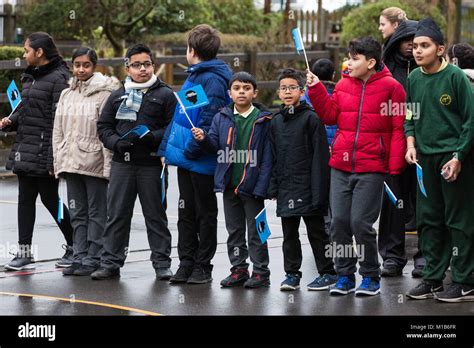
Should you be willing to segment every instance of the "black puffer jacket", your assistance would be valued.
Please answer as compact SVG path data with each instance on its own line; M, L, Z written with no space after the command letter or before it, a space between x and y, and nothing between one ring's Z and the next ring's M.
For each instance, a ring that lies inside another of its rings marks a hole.
M11 117L12 123L7 130L17 130L15 141L5 167L17 174L36 176L49 176L49 171L53 171L52 133L56 108L62 90L68 87L68 81L71 75L67 66L61 56L53 59L47 64L37 67L29 66L22 75L21 79L23 88L21 93L22 101L17 110Z
M268 194L270 198L277 198L277 216L285 217L296 216L308 216L317 214L322 215L327 213L329 190L329 149L325 129L315 112L307 103L302 102L299 106L294 108L293 113L288 109L283 108L273 118L271 125L271 136L274 162Z
M417 25L418 21L406 20L402 21L385 45L382 55L382 60L397 81L402 84L405 89L406 89L407 76L417 67L416 63L413 57L411 59L407 59L400 54L399 50L400 44L402 41L415 35Z

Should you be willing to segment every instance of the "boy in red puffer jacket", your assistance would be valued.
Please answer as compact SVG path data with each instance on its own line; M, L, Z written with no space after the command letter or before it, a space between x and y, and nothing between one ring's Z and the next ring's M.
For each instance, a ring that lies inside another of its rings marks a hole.
M355 291L356 295L375 295L380 293L380 264L378 260L376 233L373 226L379 215L385 178L387 174L399 174L405 166L404 156L406 148L403 126L405 105L405 93L402 85L395 80L389 71L381 62L381 45L376 41L369 37L352 40L349 44L348 76L344 75L336 86L331 98L316 75L308 71L307 78L309 97L323 123L327 125L337 124L338 128L333 142L330 161L331 173L330 202L333 215L330 229L333 245L331 256L335 256L335 265L339 280L330 290L330 295L344 295ZM357 258L360 266L359 272L363 277L361 285L356 290L355 277ZM353 248L353 235L356 241L356 249Z

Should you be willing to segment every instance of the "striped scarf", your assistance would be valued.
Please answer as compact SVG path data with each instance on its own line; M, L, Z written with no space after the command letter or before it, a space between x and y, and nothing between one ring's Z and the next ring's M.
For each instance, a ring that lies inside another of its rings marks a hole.
M125 120L136 121L137 117L137 113L140 109L143 97L142 89L146 89L150 87L157 81L157 77L153 74L150 80L144 83L139 83L133 82L129 76L126 77L124 86L125 88L125 94L121 97L122 101L116 114L116 119L121 120Z

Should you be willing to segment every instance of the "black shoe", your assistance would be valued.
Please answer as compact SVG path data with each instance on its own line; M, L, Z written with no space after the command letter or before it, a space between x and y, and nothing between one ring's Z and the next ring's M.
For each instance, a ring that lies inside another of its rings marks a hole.
M244 284L245 289L246 288L254 288L267 287L271 284L270 283L269 275L260 274L253 272L251 278L247 280Z
M415 267L412 271L412 277L415 278L422 278L423 267Z
M231 274L220 282L221 287L231 287L240 286L244 284L249 278L249 273L247 268L232 267L231 270Z
M170 278L174 275L169 267L161 267L155 269L156 277L159 280L170 280Z
M91 275L99 268L90 266L82 265L82 266L75 270L74 273L75 276L89 276Z
M13 254L16 256L9 263L4 266L5 270L11 271L15 271L30 270L35 268L36 267L35 262L33 255L29 254L27 255L24 253L20 253L16 254Z
M120 277L120 269L118 268L110 269L102 267L97 270L91 274L91 278L95 280L102 280L115 278Z
M437 292L443 291L443 286L442 281L429 281L423 280L418 286L410 290L406 295L408 297L412 299L422 300L425 299L429 299L434 297L434 293Z
M170 283L186 283L188 280L193 270L193 268L189 266L179 266L178 270L177 271L170 279Z
M193 269L192 273L188 280L187 279L187 284L203 284L208 283L212 281L211 271L199 265L196 265Z
M392 267L383 267L381 272L381 276L384 277L394 277L401 276L402 274L402 268Z
M81 267L81 264L75 263L74 263L69 267L65 268L62 270L62 274L65 276L70 276L74 275L74 273L77 269Z
M62 246L65 251L65 253L61 259L57 262L56 262L55 266L61 268L65 268L70 267L73 263L73 247L68 245L63 244Z
M454 281L445 291L436 293L435 298L440 301L452 303L457 303L461 302L474 301L474 285L455 283Z

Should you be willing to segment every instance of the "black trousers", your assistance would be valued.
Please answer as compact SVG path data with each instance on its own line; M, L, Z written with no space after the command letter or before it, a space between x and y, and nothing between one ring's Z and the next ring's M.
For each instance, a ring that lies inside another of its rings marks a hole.
M324 216L304 216L303 219L306 225L308 237L319 274L336 274L331 256L326 257L325 253L326 248L330 246L330 239L325 230ZM300 224L301 216L293 217L281 217L284 240L283 244L284 268L286 273L296 273L301 275L300 269L302 262L302 252L298 229Z
M383 266L386 268L398 268L402 269L407 263L407 257L405 251L405 230L406 212L408 209L407 203L408 203L407 189L404 185L404 176L406 172L402 173L404 174L387 176L386 181L388 185L398 200L396 205L389 199L387 194L384 190L379 226L378 243L379 252L383 260Z
M178 214L178 253L181 266L192 267L197 264L212 271L211 261L215 254L217 246L217 217L218 213L217 200L216 196L213 190L214 184L214 180L213 176L201 174L178 168L178 181L179 191Z
M36 215L36 200L39 193L43 205L47 208L63 234L67 244L71 246L73 243L73 229L71 225L69 213L67 207L63 205L64 213L64 217L59 224L57 220L58 212L58 203L59 199L58 192L58 187L59 181L53 177L39 177L23 175L18 175L19 188L18 209L18 219L19 241L19 245L31 245Z
M142 166L112 161L109 185L107 196L107 213L108 217L106 222L103 240L103 252L101 256L101 267L112 269L120 268L124 265L128 252L133 211L137 195L140 201L145 221L147 236L151 251L150 259L154 268L168 268L171 264L171 235L169 230L166 212L161 202L161 166Z

